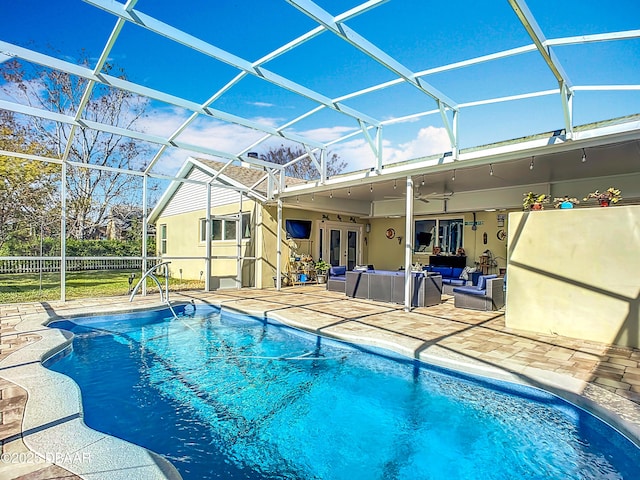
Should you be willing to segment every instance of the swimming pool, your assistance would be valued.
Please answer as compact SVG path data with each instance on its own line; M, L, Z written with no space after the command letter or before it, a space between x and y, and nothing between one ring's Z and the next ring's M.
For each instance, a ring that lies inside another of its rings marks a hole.
M446 371L381 350L351 345L311 335L286 326L221 311L199 304L196 311L188 305L186 315L174 320L169 310L58 321L49 325L74 332L73 348L65 349L44 363L50 368L73 377L82 390L85 422L92 428L131 441L163 455L173 463L185 479L449 479L496 478L592 479L637 478L640 450L622 435L587 412L541 390Z

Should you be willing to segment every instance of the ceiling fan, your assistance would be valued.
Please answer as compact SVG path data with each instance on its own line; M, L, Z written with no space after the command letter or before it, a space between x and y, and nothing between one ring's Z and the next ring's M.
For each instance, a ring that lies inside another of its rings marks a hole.
M447 192L441 193L436 191L428 193L423 193L420 186L414 189L414 199L427 203L431 200L446 200L452 196L454 192ZM399 196L386 196L383 198L390 199L397 199L404 198L405 194L403 193Z

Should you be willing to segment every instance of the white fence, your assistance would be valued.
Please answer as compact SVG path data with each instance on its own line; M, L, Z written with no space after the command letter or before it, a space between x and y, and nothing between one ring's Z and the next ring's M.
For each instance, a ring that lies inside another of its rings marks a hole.
M68 257L66 260L66 271L73 271L104 270L132 270L134 271L142 269L142 259L133 257ZM0 257L0 274L30 273L51 272L60 272L61 259L58 257ZM147 260L147 268L150 268L162 260L153 258Z

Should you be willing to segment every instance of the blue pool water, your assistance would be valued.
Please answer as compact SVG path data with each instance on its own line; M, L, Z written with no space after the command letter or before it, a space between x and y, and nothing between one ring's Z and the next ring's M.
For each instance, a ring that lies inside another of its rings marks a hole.
M75 336L72 347L45 362L49 368L71 376L81 387L85 420L90 427L146 447L169 458L185 479L325 479L329 480L388 479L638 479L640 450L622 435L588 413L552 395L536 389L449 372L379 350L368 349L332 341L285 327L199 305L196 312L176 319L167 311L57 321L49 326L70 330Z

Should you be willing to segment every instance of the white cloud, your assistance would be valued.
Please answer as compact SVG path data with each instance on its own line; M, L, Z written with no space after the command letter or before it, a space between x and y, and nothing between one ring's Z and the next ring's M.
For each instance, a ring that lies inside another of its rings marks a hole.
M147 111L145 116L137 121L136 128L146 133L166 137L170 136L188 117L189 113L177 107L173 108L151 109Z
M332 127L325 127L307 130L298 132L299 135L309 139L324 143L332 141L342 137L354 131L354 127L338 126Z
M33 105L39 105L39 98L46 92L42 81L38 78L34 79L24 80L23 84L25 91L20 88L18 83L12 82L0 82L0 99L6 100L22 104Z
M449 138L445 129L429 126L419 130L416 138L407 142L394 145L390 139L383 140L383 163L393 163L445 152L451 150ZM329 149L347 163L347 171L353 171L370 168L375 165L375 158L369 143L361 136L356 136L349 140L332 145ZM321 128L300 132L300 134L319 141L327 142L343 136L353 131L351 127L337 126L329 128Z
M267 135L262 132L238 125L204 117L199 117L177 136L176 141L235 154ZM188 117L190 113L178 108L162 108L149 111L147 116L139 121L136 128L148 133L168 138ZM189 156L201 158L216 158L205 154L174 148L170 148L165 150L158 166L154 171L170 174L174 174ZM279 120L267 117L252 118L251 120L261 124L274 127L279 124ZM260 150L259 146L256 150Z
M389 146L385 146L383 156L385 163L393 163L445 152L451 150L449 138L445 128L439 128L431 126L420 129L416 138L408 142L399 144L398 147Z
M271 128L276 128L283 124L286 120L281 118L269 117L253 117L249 119L249 120Z
M271 103L258 101L256 102L246 102L250 105L252 105L260 107L275 107L276 105Z
M356 139L336 144L330 148L330 152L337 154L341 159L347 163L346 171L349 172L370 168L375 165L375 159L373 151L365 140L356 138Z

